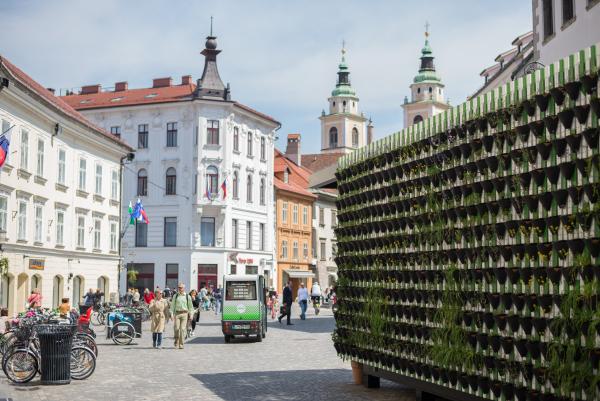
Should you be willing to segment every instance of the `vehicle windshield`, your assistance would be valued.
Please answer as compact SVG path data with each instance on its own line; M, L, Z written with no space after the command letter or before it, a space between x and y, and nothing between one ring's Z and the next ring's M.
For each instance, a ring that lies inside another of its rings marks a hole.
M226 301L240 301L257 300L256 281L228 281L226 284Z

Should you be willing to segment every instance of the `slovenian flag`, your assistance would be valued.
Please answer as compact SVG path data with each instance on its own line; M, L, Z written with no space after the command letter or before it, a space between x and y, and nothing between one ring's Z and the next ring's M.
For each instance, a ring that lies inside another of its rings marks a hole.
M0 168L2 167L6 160L8 156L9 147L10 143L8 139L3 133L0 137Z
M140 199L138 197L138 199L131 213L130 214L130 218L137 221L142 223L149 224L149 220L142 204Z
M221 188L223 192L223 199L225 199L227 194L226 185L226 178L221 185Z

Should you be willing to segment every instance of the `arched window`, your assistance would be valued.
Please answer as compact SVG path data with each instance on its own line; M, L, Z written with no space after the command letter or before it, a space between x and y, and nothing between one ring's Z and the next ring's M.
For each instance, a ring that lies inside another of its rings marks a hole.
M413 124L415 124L423 121L423 117L420 115L416 115L413 120Z
M206 172L208 190L211 194L211 198L213 198L218 195L218 169L214 166L209 166L207 169L207 174Z
M176 193L176 172L175 168L171 167L167 169L166 174L166 195L175 195Z
M344 99L343 104L344 109L346 106L346 102Z
M252 201L252 188L253 190L252 183L252 175L249 174L247 178L247 202L251 203Z
M261 205L265 205L266 191L265 178L261 178L260 183L260 203Z
M420 93L421 91L421 89L419 88L417 88L417 93Z
M253 144L252 146L253 137L251 132L248 132L247 139L247 154L248 156L252 156L253 154Z
M265 138L264 136L260 138L260 156L261 160L266 160L266 147Z
M146 169L141 169L138 171L137 186L137 195L140 196L147 196L147 191L148 187L147 182L148 178Z
M432 93L432 87L429 87L429 93Z
M336 127L332 127L329 132L329 142L330 148L336 148L338 145L338 131Z
M358 131L356 127L355 126L352 130L352 146L354 147L358 147L359 145L359 135Z
M233 188L232 190L234 199L238 199L239 197L239 176L238 171L234 171L233 174L233 180L232 178L233 183L232 184Z
M233 142L233 150L235 151L239 151L239 131L238 127L234 127Z

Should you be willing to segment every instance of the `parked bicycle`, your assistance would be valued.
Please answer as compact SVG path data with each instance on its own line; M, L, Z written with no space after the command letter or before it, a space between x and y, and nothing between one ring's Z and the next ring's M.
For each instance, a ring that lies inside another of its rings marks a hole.
M39 324L61 324L52 321L54 316L46 314L38 314L19 319L18 323L11 327L9 339L4 346L2 358L2 369L8 379L16 383L25 383L33 379L37 373L41 373L41 357L39 340L35 328ZM87 379L95 370L98 351L95 341L91 335L75 331L70 359L71 378L75 380Z

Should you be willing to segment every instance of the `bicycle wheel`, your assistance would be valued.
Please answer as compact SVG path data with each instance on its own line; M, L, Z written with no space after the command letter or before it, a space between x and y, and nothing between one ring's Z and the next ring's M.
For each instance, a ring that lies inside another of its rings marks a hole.
M38 362L37 357L34 352L29 349L21 348L17 348L4 356L2 366L3 371L8 379L15 383L26 383L33 379L38 371Z
M71 378L75 380L82 380L87 378L95 371L96 363L96 357L92 350L84 346L73 346L71 353L70 367L71 373Z
M73 346L84 346L88 348L93 351L96 357L98 356L98 350L97 345L94 339L90 336L86 334L79 333L74 336L73 341Z
M122 321L117 323L113 326L111 332L112 341L119 345L127 345L131 343L135 337L136 333L135 329L133 325L127 322Z
M149 309L145 306L142 309L142 321L144 321L144 322L149 320L151 316Z
M106 321L106 313L104 312L99 312L98 315L98 320L100 325L104 325Z
M90 321L94 326L102 325L101 317L101 313L97 311L94 311L91 316Z

